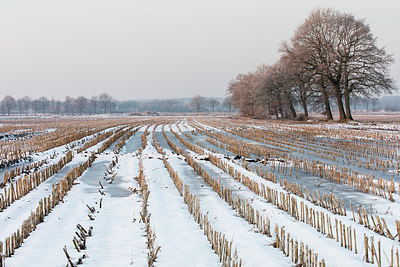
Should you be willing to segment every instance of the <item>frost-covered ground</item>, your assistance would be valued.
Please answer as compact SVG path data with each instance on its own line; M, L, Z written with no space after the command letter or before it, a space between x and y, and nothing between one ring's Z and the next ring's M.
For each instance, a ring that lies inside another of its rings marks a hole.
M269 124L256 121L238 121L225 118L135 118L141 128L126 141L118 155L114 150L116 143L123 140L123 136L113 142L103 153L97 154L94 162L75 182L68 194L44 219L15 252L13 256L5 258L5 266L65 266L69 264L64 250L64 246L74 264L82 257L82 266L148 266L148 234L142 217L144 198L138 180L141 161L146 184L150 193L147 202L147 208L150 215L150 227L154 233L155 246L161 246L153 265L158 266L222 266L216 250L192 215L174 183L153 140L160 145L167 161L182 181L198 199L201 213L206 215L213 229L227 238L232 245L232 255L242 260L242 266L292 266L299 264L289 250L276 247L275 225L289 233L291 239L303 242L317 257L317 265L323 259L326 266L371 266L366 262L364 236L374 240L375 255L374 264L380 261L381 266L390 266L393 256L393 265L398 264L396 253L399 248L399 237L396 222L400 217L399 177L390 164L389 169L370 169L357 165L355 159L347 161L339 146L329 145L347 141L370 148L383 147L385 139L390 140L386 147L398 152L389 159L383 152L378 155L379 159L394 165L399 161L399 146L396 142L400 137L398 125L372 124ZM378 177L394 183L393 202L386 197L360 191L348 185L325 179L304 170L299 170L288 160L287 165L293 169L290 175L278 172L279 161L260 162L253 152L250 160L239 156L217 139L220 134L234 141L276 149L286 146L284 151L292 157L302 157L308 160L357 170L360 174L369 174L377 182ZM50 194L53 187L71 170L88 159L89 152L96 151L107 139L80 153L74 152L74 158L58 172L21 198L0 212L0 240L3 244L3 256L5 252L5 240L16 231L36 208L40 200ZM283 196L289 196L317 212L329 216L332 222L333 239L320 231L314 226L300 221L282 207L271 202L209 160L210 154L216 157L227 166L247 177L254 183L270 188ZM245 199L255 212L270 220L271 236L263 233L235 209L187 163L187 154L219 185L231 191L233 199ZM316 189L321 193L333 194L343 201L347 211L346 215L334 214L331 210L290 191L279 183L266 180L255 173L254 168L262 168L311 192ZM62 146L32 156L34 162L47 158L48 162L42 168L55 163L67 152L68 147ZM256 140L242 134L251 131L293 133L287 140L271 139ZM77 250L72 241L76 235L78 223L86 229L93 228L92 236L86 238L86 248ZM335 224L335 220L351 228L351 249L337 241L336 232L340 230ZM360 224L357 211L354 220L350 205L364 207L370 214L370 227ZM367 162L376 151L370 149L358 159ZM193 150L185 143L196 144L204 149L204 156ZM373 224L383 224L383 219L388 228L376 232ZM334 159L323 156L328 148L337 153ZM91 135L78 141L82 145L97 135ZM311 134L303 144L300 131ZM183 154L178 155L171 144L183 149ZM349 153L359 147L355 146L348 149ZM370 261L373 250L368 247ZM208 138L214 138L214 144ZM295 150L294 146L303 147Z

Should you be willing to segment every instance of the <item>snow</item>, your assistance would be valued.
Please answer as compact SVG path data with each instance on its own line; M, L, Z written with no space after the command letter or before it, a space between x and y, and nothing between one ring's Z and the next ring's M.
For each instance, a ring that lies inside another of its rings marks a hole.
M22 247L17 250L15 255L7 260L7 266L26 266L26 259L29 259L31 266L65 266L66 258L62 249L66 245L70 255L76 259L83 254L75 251L72 241L78 222L87 229L93 225L93 237L88 237L86 254L90 257L83 261L89 266L109 266L113 264L120 266L130 265L137 266L145 266L147 263L144 224L139 222L141 207L141 197L137 194L133 194L129 187L137 188L138 186L134 178L138 172L138 159L129 153L120 157L120 163L125 168L119 168L114 184L109 184L103 180L105 170L114 155L104 153L98 157L93 165L78 179L76 184L65 198L64 203L58 204L25 242ZM26 205L17 209L10 207L1 214L3 219L8 211L13 224L8 223L6 228L1 229L1 238L11 231L16 230L14 225L19 225L18 218L26 218L32 207L37 205L39 199L57 177L53 177L38 187L37 192L31 192L20 201L32 203L31 207ZM94 216L96 220L92 221L87 217L88 211L86 204L95 207L98 212ZM104 186L105 197L99 193L99 180ZM102 197L102 209L99 208L99 202ZM26 213L18 213L22 210L26 210ZM45 254L42 249L46 248Z
M134 178L138 176L141 138L147 125L141 125L139 131L128 139L117 156L112 149L117 141L97 157L92 166L80 176L68 194L37 227L12 256L6 259L6 266L66 266L67 259L63 251L65 245L74 262L84 254L88 256L83 261L83 266L147 266L147 242L145 224L141 221L142 199L139 185ZM172 152L161 131L162 125L157 126L154 121L148 129L149 134L146 148L142 152L142 161L149 192L148 210L151 215L150 225L156 235L155 244L161 247L154 266L221 266L219 259L207 238L188 210L163 163L162 158L153 145L153 128L158 142L163 148L167 159L182 181L200 201L201 212L207 215L211 225L216 231L225 234L245 266L294 266L293 262L278 249L273 247L274 238L260 233L225 202L185 161L185 157ZM298 202L302 201L314 210L323 212L331 217L332 222L337 219L356 230L358 254L344 248L334 239L330 239L309 225L298 221L289 214L258 195L210 162L208 155L200 155L190 151L172 134L171 130L193 143L200 142L206 149L206 154L212 154L218 157L226 164L257 182L285 194L289 193L277 183L270 182L243 167L241 161L234 159L234 153L218 148L219 154L209 151L216 147L207 142L202 134L192 135L193 128L190 124L194 124L215 132L224 132L224 128L208 122L243 129L250 127L254 129L267 129L266 124L251 122L241 125L230 119L195 118L180 118L175 122L164 127L167 138L192 156L199 165L215 179L219 179L223 186L232 190L233 196L245 199L259 212L270 219L272 236L275 223L283 227L294 239L301 240L317 253L319 260L323 258L328 266L370 266L364 259L363 238L364 234L382 243L382 266L386 266L388 253L392 247L396 250L400 248L398 241L389 239L353 221L351 211L347 208L347 216L337 215L298 196L291 194ZM310 190L317 189L324 193L330 191L345 199L346 208L350 202L370 207L380 218L384 218L393 235L397 232L395 222L400 216L400 197L395 194L393 202L381 197L363 193L344 185L325 180L317 187L316 182L322 179L299 171L300 179L281 174L281 178L302 185ZM42 198L49 196L53 184L57 183L70 170L86 160L90 152L101 146L105 140L75 156L63 169L0 213L0 242L17 230ZM325 131L357 130L379 132L390 138L398 138L399 126L354 124L345 126L326 124L321 124ZM72 242L78 223L86 229L93 226L93 235L87 238L85 250L78 252ZM65 145L33 155L33 161L50 159L42 168L58 161L66 152ZM118 163L112 169L116 175L112 184L105 179L109 164L118 158ZM249 166L262 166L272 172L272 165L278 165L278 159L270 159L265 166L259 162L250 162ZM283 131L296 127L316 127L316 124L290 124L278 128ZM241 141L258 145L262 143L231 135ZM95 208L92 221L88 216L89 211L87 205ZM179 132L178 126L184 133L191 135L194 141ZM92 135L79 140L87 141L96 136ZM158 123L165 123L172 120L162 118ZM149 118L136 118L131 121L137 122ZM396 176L396 191L399 180ZM126 122L119 127L127 127ZM329 137L322 134L318 138ZM389 169L389 175L395 176ZM55 153L54 159L49 158ZM312 158L304 153L305 157Z
M237 216L230 206L221 199L218 196L204 181L193 169L177 157L171 154L169 157L171 164L178 173L182 179L183 183L189 186L192 193L199 197L203 214L208 214L209 219L215 229L227 235L228 240L233 240L233 247L236 247L240 258L243 259L244 266L263 266L267 261L269 266L284 266L290 265L290 261L282 255L280 251L271 246L271 240L264 235L253 232L253 227L243 219Z

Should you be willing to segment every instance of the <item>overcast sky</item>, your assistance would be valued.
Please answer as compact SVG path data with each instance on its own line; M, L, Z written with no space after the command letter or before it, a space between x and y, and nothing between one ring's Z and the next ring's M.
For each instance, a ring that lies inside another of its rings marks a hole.
M227 83L238 74L250 71L261 63L272 64L279 58L278 47L282 41L290 38L295 30L315 7L331 7L354 14L357 18L365 18L374 35L378 37L378 45L386 47L387 52L394 54L396 62L392 67L392 76L400 86L400 0L363 1L345 0L314 1L308 0L297 1L279 0L272 1L260 0L197 0L47 0L0 0L0 98L7 94L17 97L28 95L34 97L45 96L63 100L66 95L74 97L82 95L89 97L106 92L119 99L190 97L199 94L206 96L224 96Z

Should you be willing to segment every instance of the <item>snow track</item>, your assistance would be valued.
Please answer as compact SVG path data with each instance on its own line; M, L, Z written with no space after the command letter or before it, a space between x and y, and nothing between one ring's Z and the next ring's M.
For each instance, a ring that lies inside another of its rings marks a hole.
M169 175L167 170L164 166L160 156L150 144L143 152L143 159L144 173L149 187L150 195L148 202L152 225L157 236L157 243L161 246L161 250L156 261L158 266L186 266L194 264L193 266L219 266L219 261L217 255L213 253L211 247L202 231L191 217L183 200L173 183Z

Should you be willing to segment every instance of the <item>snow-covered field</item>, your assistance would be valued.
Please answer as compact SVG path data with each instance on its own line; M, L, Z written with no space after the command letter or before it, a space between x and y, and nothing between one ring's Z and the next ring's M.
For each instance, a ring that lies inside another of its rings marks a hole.
M400 230L400 125L355 123L349 124L283 123L212 117L198 117L194 118L172 117L154 118L150 117L132 118L123 117L103 124L94 122L105 118L91 118L91 122L98 131L90 131L87 136L65 139L65 143L45 151L32 153L29 162L21 161L0 169L0 180L14 170L17 174L5 180L0 191L0 249L3 266L154 266L382 266L399 266ZM70 160L38 182L33 177L59 163L70 149L74 153ZM39 164L24 172L20 172L22 166ZM50 135L58 130L49 124L50 130L42 133Z

